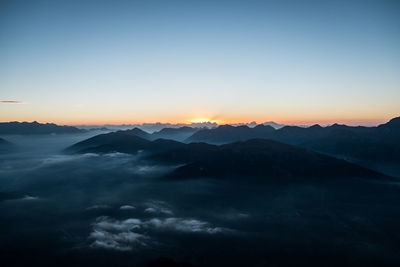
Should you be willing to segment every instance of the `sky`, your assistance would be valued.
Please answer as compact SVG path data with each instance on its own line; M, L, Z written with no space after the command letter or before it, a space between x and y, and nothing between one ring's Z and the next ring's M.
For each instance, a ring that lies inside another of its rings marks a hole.
M304 124L340 122L355 125L371 125L384 122L400 114L400 1L389 0L371 1L181 1L66 1L0 0L0 121L35 121L63 124L112 124L154 122L191 122L210 121L226 123L275 121L281 123Z

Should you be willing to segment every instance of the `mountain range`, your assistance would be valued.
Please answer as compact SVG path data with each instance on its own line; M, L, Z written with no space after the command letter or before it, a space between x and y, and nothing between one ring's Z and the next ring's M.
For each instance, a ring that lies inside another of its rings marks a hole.
M67 153L103 153L118 152L142 155L143 159L160 164L181 165L167 176L176 178L187 177L233 177L237 176L244 177L270 177L285 178L304 177L308 178L327 177L344 177L381 178L386 176L351 163L302 148L274 141L262 139L254 139L222 145L216 145L204 143L191 143L187 144L171 140L161 139L150 141L136 135L130 131L119 131L113 133L103 134L93 137L78 143L66 149Z
M153 140L160 139L160 138L178 141L182 141L188 138L198 131L205 128L198 129L200 128L194 128L186 126L182 126L184 127L174 128L164 128L158 131L152 132L154 133L149 133L137 127L128 130L122 131L117 131L120 133L133 134L142 138L149 140Z
M384 124L374 127L354 127L343 125L335 124L331 126L323 127L319 125L314 125L310 127L286 126L276 130L273 127L261 125L252 128L245 126L240 126L236 127L228 125L223 125L213 129L206 129L200 130L184 141L189 142L205 142L215 144L224 144L239 141L243 141L255 138L259 138L273 140L306 148L316 151L343 157L367 161L400 163L400 117L397 117Z
M176 128L164 128L159 131L152 133L150 137L149 136L150 140L155 140L161 138L174 140L178 141L182 141L188 138L198 131L205 128L196 128L185 126L182 127Z
M210 175L216 171L219 175L223 175L222 171L230 175L248 172L253 174L266 172L277 173L280 167L282 171L281 176L286 171L294 175L295 171L282 163L289 159L280 157L278 162L272 161L273 157L264 158L263 150L276 151L278 156L279 149L295 156L290 162L294 166L298 166L297 162L301 162L299 155L303 153L318 153L313 155L330 156L352 162L357 162L365 166L371 163L400 164L400 116L384 124L373 127L357 127L335 124L325 127L314 125L309 127L287 126L277 129L269 125L261 124L251 128L246 125L233 126L225 124L215 128L196 128L185 126L177 128L165 128L155 132L149 133L138 128L101 134L75 144L64 151L71 153L101 153L118 152L135 154L141 152L149 158L159 155L159 159L163 162L181 157L188 161L183 169L188 174L194 173L195 168L202 169L204 174ZM0 123L0 134L34 134L65 133L80 133L87 131L69 126L59 126L54 124L26 123L11 122L9 123ZM253 156L246 158L241 158L236 154L230 154L226 152L239 150L245 155L262 155L263 160L258 162ZM10 143L2 139L0 143L3 151L10 148ZM269 166L277 166L276 170L262 168L263 161L268 162ZM211 167L212 158L222 166L221 170L217 171L217 166ZM245 160L252 159L261 166L256 167ZM225 159L230 160L230 165L223 164ZM330 169L333 165L328 164L326 168ZM263 140L274 143L263 143ZM183 164L176 160L175 164ZM228 149L230 144L233 149ZM203 159L200 155L206 155ZM243 167L243 170L235 169ZM333 169L332 173L336 175Z
M30 123L28 122L6 122L0 123L0 135L25 135L48 134L71 134L82 133L86 131L76 127L70 126L61 126L51 123L42 124L35 121Z
M219 125L214 122L189 123L175 123L177 124L169 123L163 123L157 122L155 123L130 124L121 124L117 125L113 124L112 125L108 124L102 125L81 125L77 128L84 129L103 128L109 129L110 131L127 130L135 128L138 128L149 133L153 133L161 130L165 128L179 128L183 127L198 128L215 128Z
M253 139L244 141L219 146L201 143L192 143L161 152L150 157L159 161L180 164L184 164L173 171L169 176L174 178L195 177L260 177L296 179L301 178L313 178L322 179L336 177L346 177L381 178L385 176L378 173L348 162L305 149L274 141L262 139Z

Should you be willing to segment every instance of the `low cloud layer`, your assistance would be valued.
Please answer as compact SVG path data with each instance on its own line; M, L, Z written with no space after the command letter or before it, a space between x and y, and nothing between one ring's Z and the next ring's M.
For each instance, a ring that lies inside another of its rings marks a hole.
M157 229L174 231L183 232L201 233L214 234L224 232L229 230L219 227L212 227L208 222L202 221L195 219L190 219L176 218L172 217L170 218L161 219L157 218L154 218L146 222L146 225L153 227Z
M169 215L173 215L173 211L170 208L166 202L160 201L151 201L147 203L146 204L147 208L144 210L146 213L163 214Z
M112 208L108 205L101 204L99 205L94 205L87 208L85 209L90 210L103 209L107 209Z
M134 206L128 205L122 205L120 208L120 210L131 210L136 209Z
M160 255L166 255L182 261L193 258L193 263L204 262L204 266L224 265L231 266L262 266L266 262L277 265L289 258L296 265L306 265L298 255L303 255L307 262L318 253L325 253L319 266L330 262L336 265L344 265L334 261L342 257L354 259L354 262L379 264L371 259L399 262L395 238L399 236L398 225L398 205L400 196L398 184L369 181L320 181L316 182L255 184L249 179L236 180L196 179L168 180L163 175L171 168L156 164L152 166L134 156L120 153L73 155L66 155L61 152L65 147L91 136L88 134L73 135L27 136L4 136L7 140L18 145L19 150L14 153L0 155L0 180L1 248L4 255L22 255L21 259L32 265L31 254L40 260L55 257L59 263L76 258L78 263L93 261L93 266L102 266L110 262L115 266L139 266L147 258L156 258ZM17 248L22 254L16 254Z
M38 200L39 198L35 196L33 196L27 195L23 197L22 200L30 201L34 200Z
M95 223L93 223L93 231L89 234L89 239L93 240L90 246L96 248L101 248L118 250L123 251L131 250L135 248L149 246L149 245L159 243L151 234L157 231L167 231L187 233L217 234L224 232L232 232L232 230L225 228L212 226L210 223L196 219L186 218L177 218L173 217L165 218L154 218L146 220L142 220L135 218L131 218L123 220L116 220L105 216L101 216L96 219Z

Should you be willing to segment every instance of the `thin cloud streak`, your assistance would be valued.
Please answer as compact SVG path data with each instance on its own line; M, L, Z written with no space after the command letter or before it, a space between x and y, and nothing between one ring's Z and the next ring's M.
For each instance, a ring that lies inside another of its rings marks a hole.
M0 100L0 103L3 104L24 104L26 103L22 101L18 101L4 100Z

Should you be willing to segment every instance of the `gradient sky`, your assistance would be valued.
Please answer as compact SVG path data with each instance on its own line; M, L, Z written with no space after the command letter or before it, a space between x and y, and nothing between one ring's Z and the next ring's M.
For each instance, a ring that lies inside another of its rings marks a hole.
M215 120L221 123L255 121L260 122L272 120L283 123L328 123L371 124L383 122L400 114L400 1L189 1L36 1L0 0L0 121L37 121L65 124L86 124L156 122L187 122L191 120ZM20 101L23 103L12 103L4 101Z

